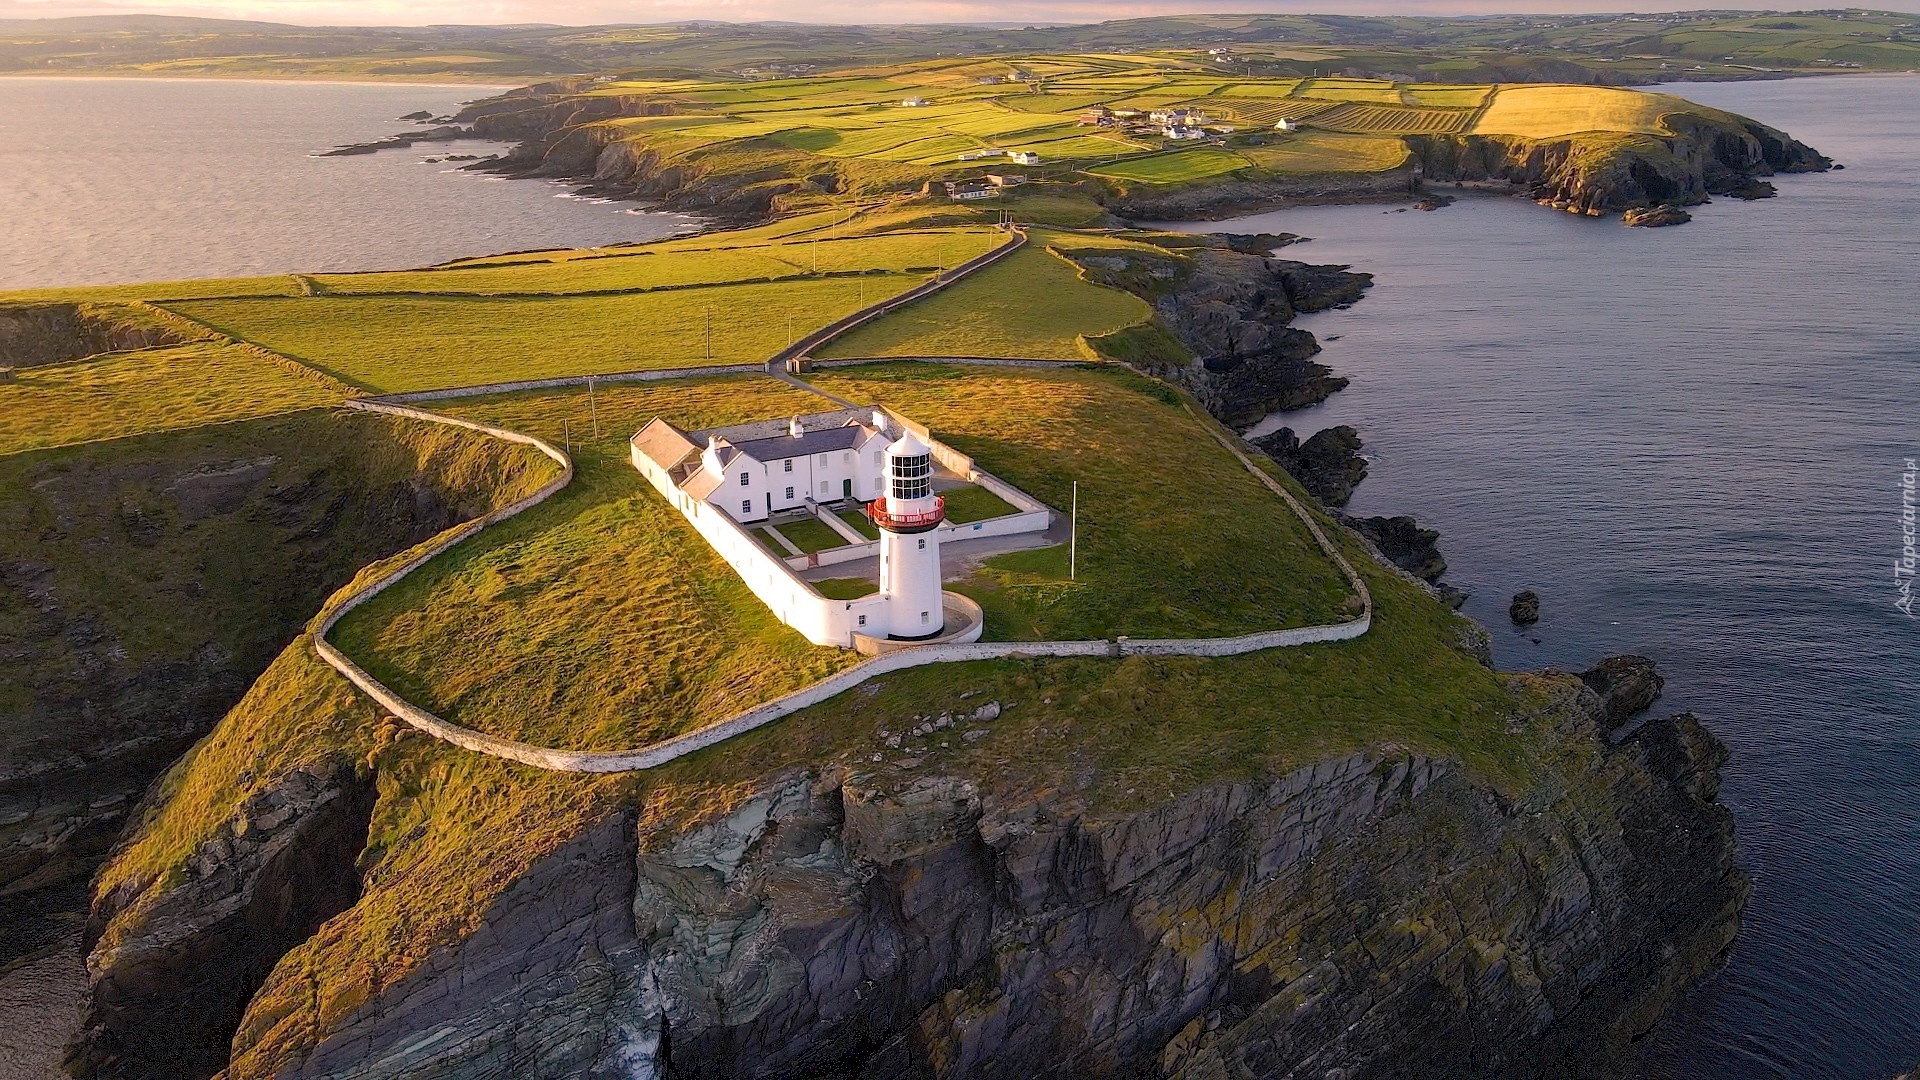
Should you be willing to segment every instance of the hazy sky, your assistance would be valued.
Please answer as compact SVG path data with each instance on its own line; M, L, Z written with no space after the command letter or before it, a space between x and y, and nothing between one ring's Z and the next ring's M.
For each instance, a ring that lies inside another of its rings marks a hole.
M851 23L897 22L1095 22L1107 19L1198 11L1456 15L1500 12L1659 11L1682 9L1699 4L1596 0L1233 0L1123 0L1114 3L1089 0L903 0L875 3L852 0L409 0L0 0L0 18L132 13L191 15L333 25L415 25L431 23L648 23L699 18L735 21L776 20ZM1741 8L1778 9L1781 5L1760 2L1737 4Z

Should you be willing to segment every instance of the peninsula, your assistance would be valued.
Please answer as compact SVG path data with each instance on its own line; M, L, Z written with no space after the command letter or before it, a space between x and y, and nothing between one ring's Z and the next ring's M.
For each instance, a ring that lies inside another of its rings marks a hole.
M66 1058L74 1077L892 1076L1382 1076L1406 1062L1460 1078L1612 1069L1732 942L1747 891L1716 785L1724 750L1693 716L1650 716L1662 679L1643 658L1611 657L1578 674L1495 672L1483 632L1233 429L1340 389L1293 316L1361 299L1367 275L1278 257L1292 237L1177 235L1137 221L1310 199L1413 198L1424 184L1483 181L1586 216L1686 204L1828 162L1780 131L1670 97L1604 87L1213 73L1207 51L921 59L780 79L621 73L559 80L475 104L452 124L518 143L495 167L697 210L726 228L650 244L479 257L421 270L200 281L0 295L0 477L14 493L0 547L9 698L0 841L9 892L0 963L59 947L83 919L90 1006Z

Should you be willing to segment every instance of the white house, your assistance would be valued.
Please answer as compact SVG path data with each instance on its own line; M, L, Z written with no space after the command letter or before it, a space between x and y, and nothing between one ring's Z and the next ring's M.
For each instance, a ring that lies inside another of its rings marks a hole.
M1283 118L1277 121L1274 126L1276 131L1289 132L1296 131L1300 128L1297 120Z
M1166 138L1172 140L1191 140L1204 138L1206 133L1202 129L1180 125L1168 125L1163 129L1163 133Z
M710 429L690 436L657 417L636 436L636 446L643 446L657 459L672 457L676 463L687 461L689 452L698 450L697 466L679 484L687 493L718 508L739 522L759 521L781 511L850 499L869 500L882 495L884 416L861 417L834 413Z
M1017 164L1033 166L1040 164L1041 158L1038 153L1029 151L1007 151L1007 157Z
M903 99L899 104L903 107L918 107L925 106L929 103L926 98L915 96Z

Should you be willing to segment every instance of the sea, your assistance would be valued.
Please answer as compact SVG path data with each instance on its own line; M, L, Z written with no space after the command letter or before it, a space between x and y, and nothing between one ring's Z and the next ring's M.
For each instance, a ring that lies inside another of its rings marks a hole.
M411 268L465 256L518 250L645 240L698 228L692 218L579 195L568 185L508 180L437 158L504 153L505 144L475 141L421 143L362 156L320 157L319 152L425 128L397 118L423 110L437 116L455 113L463 102L503 92L507 86L339 83L208 79L0 77L0 290L290 272Z
M1649 654L1668 678L1661 710L1693 710L1732 748L1722 794L1736 816L1740 860L1755 878L1754 899L1733 955L1648 1042L1648 1080L1886 1080L1920 1060L1920 622L1901 610L1902 509L1920 430L1920 77L1845 77L1662 88L1781 127L1846 164L1844 172L1777 178L1779 198L1749 203L1718 198L1682 227L1648 230L1558 213L1515 198L1469 195L1434 213L1380 205L1302 208L1192 228L1295 232L1312 238L1286 255L1373 272L1377 285L1354 308L1303 317L1351 386L1320 406L1268 419L1256 431L1351 424L1360 430L1371 470L1348 509L1359 514L1410 514L1441 531L1449 581L1471 593L1465 610L1492 629L1501 667L1581 669L1609 653ZM644 239L687 227L685 220L577 199L544 182L496 180L423 160L473 150L431 144L351 158L311 158L314 151L407 129L393 118L418 109L446 113L487 87L0 79L0 288L420 264L497 250ZM59 1041L26 1038L73 1010L74 959L50 958L42 968L0 978L0 1078L38 1076ZM1508 598L1523 588L1542 596L1542 621L1522 631L1506 620Z
M1450 582L1471 593L1464 610L1491 629L1500 667L1582 669L1609 653L1650 655L1668 680L1659 710L1695 712L1732 749L1721 795L1736 817L1738 857L1756 888L1732 958L1649 1041L1644 1075L1659 1080L1885 1080L1920 1063L1920 623L1906 609L1896 564L1913 544L1914 459L1920 458L1920 76L1847 76L1785 81L1674 85L1658 88L1778 126L1846 165L1845 171L1774 178L1779 197L1750 203L1719 197L1683 226L1644 230L1549 210L1518 198L1468 195L1436 212L1393 206L1307 207L1185 228L1308 235L1283 256L1372 272L1376 285L1357 306L1300 319L1326 346L1320 359L1353 383L1320 406L1269 418L1253 430L1358 428L1370 471L1347 509L1358 516L1408 514L1439 530ZM1523 588L1541 596L1542 621L1524 630L1508 621L1507 604Z

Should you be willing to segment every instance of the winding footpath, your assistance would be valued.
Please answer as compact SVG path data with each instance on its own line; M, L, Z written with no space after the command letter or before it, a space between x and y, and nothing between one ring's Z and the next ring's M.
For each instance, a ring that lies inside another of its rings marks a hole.
M452 547L545 501L573 481L573 464L566 452L534 436L429 412L405 402L607 381L648 380L734 373L766 374L835 401L842 400L784 372L785 363L854 328L990 264L1025 243L1025 234L1015 229L1009 242L922 285L835 322L777 354L767 365L680 369L499 384L345 401L348 408L461 427L536 449L562 466L561 475L523 499L440 533L406 560L369 583L352 585L336 596L310 632L317 655L398 719L423 732L468 750L553 771L607 773L648 770L764 725L842 693L877 676L927 664L1027 657L1228 656L1269 649L1352 639L1369 632L1374 605L1366 583L1295 496L1251 459L1231 435L1184 403L1185 410L1304 523L1321 552L1337 566L1361 603L1357 617L1336 623L1270 630L1230 637L1003 642L928 645L874 656L816 683L703 727L641 748L605 751L562 751L496 736L452 723L411 702L377 680L327 639L333 629L346 615ZM1067 366L1057 361L1016 361L959 357L915 357L919 360L959 364ZM836 366L897 360L897 357L831 362Z

